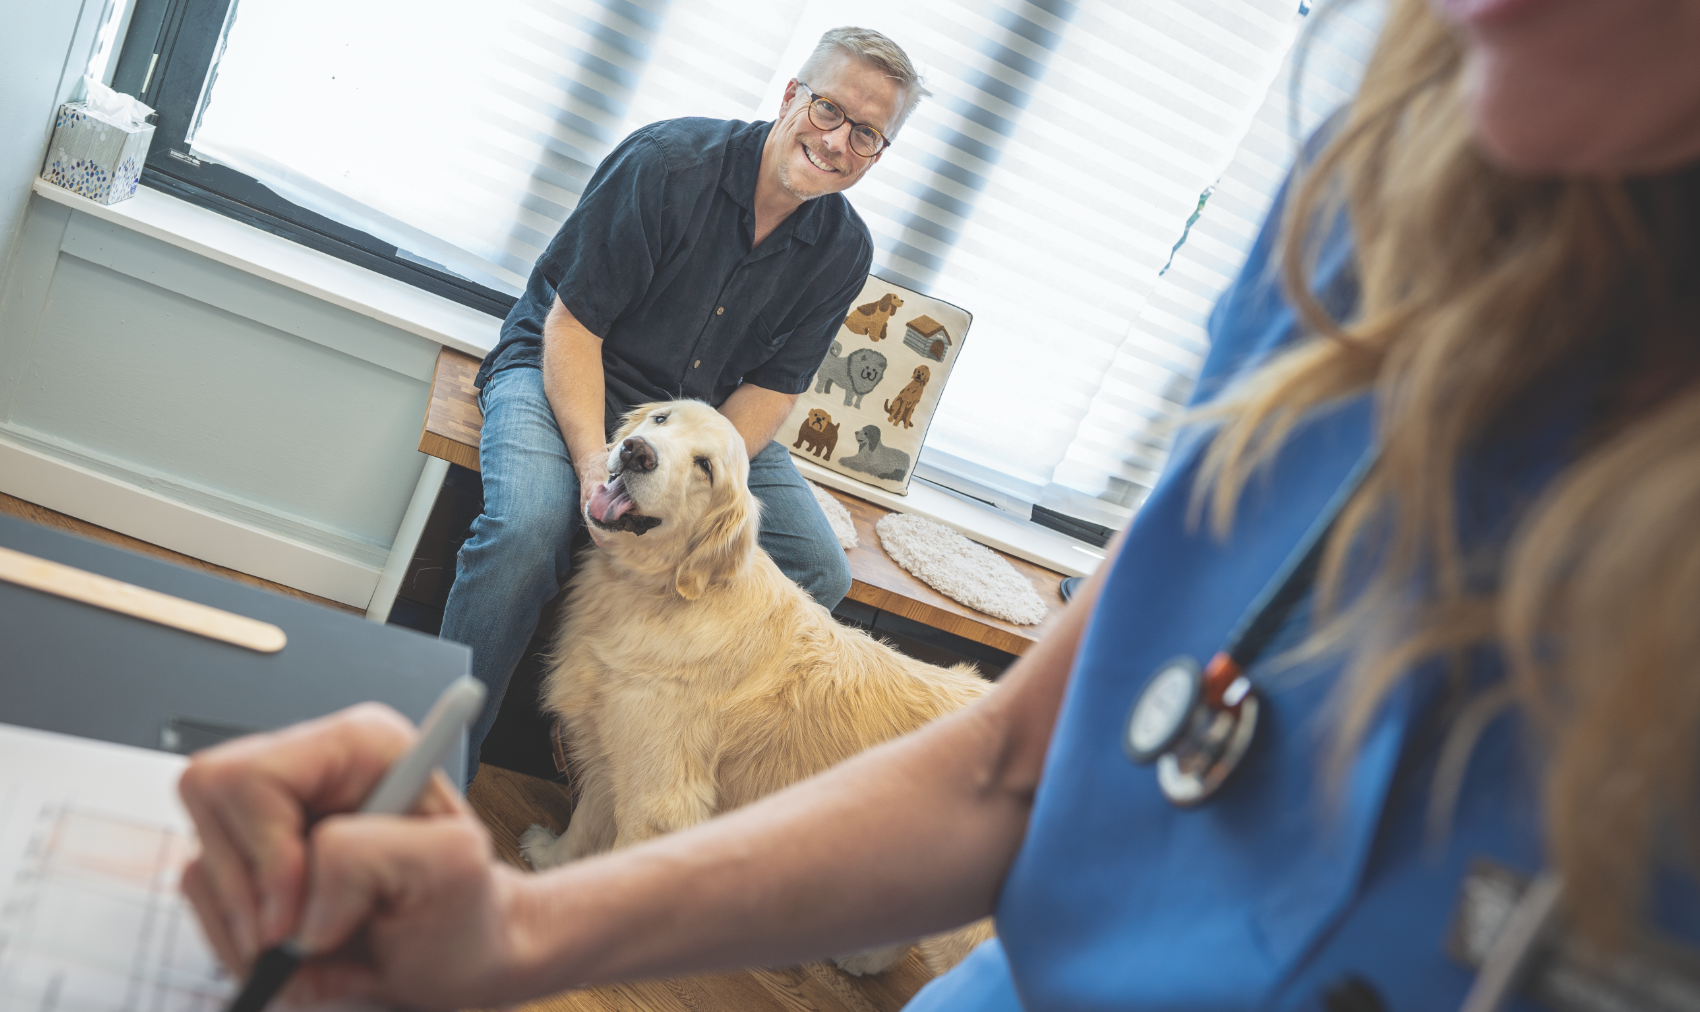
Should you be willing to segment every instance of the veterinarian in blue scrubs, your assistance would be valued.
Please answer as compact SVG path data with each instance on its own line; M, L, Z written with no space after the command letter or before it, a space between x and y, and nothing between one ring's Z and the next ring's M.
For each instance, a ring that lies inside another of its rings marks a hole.
M608 486L607 443L621 416L638 404L682 398L704 399L735 422L751 454L751 488L763 505L760 541L782 570L828 609L837 606L852 582L844 553L784 446L771 438L811 379L866 277L874 248L867 228L841 193L867 173L924 91L903 50L877 32L837 28L826 35L785 92L780 116L770 124L690 118L653 123L627 137L597 168L573 211L538 262L475 380L483 419L480 447L483 506L458 557L440 636L473 647L473 673L489 687L485 710L470 732L470 770L544 607L568 577L583 505L615 527L642 523L616 479Z
M1278 226L1271 224L1214 316L1200 396L1221 407L1217 428L1190 431L1117 552L1054 627L983 702L757 803L673 836L530 876L491 863L483 827L445 787L426 814L402 821L333 815L302 840L309 814L347 810L409 738L397 716L370 708L201 754L183 785L206 846L184 883L219 951L236 966L299 929L317 994L363 994L414 1007L481 1006L599 981L798 961L942 930L995 911L1000 934L913 998L911 1010L1323 1009L1552 1008L1693 1008L1700 903L1693 877L1668 860L1695 807L1696 692L1700 409L1700 118L1700 19L1681 4L1498 0L1442 6L1399 0L1357 105L1315 157L1312 179L1350 183L1353 230L1329 226L1325 185L1283 194L1307 236L1279 259L1310 278L1312 325L1350 321L1340 338L1306 339L1276 275ZM1227 709L1257 703L1257 733L1219 790L1175 804L1152 767L1130 761L1144 724L1130 719L1156 673L1224 649L1270 587L1309 586L1340 594L1344 652L1292 653L1311 634L1319 590L1308 590L1240 681L1202 702L1200 735ZM1344 498L1333 547L1315 584L1279 575ZM1232 513L1221 538L1192 510L1203 467ZM1291 405L1295 426L1265 453L1254 442ZM1448 544L1412 518L1440 516ZM1380 461L1353 492L1371 446Z

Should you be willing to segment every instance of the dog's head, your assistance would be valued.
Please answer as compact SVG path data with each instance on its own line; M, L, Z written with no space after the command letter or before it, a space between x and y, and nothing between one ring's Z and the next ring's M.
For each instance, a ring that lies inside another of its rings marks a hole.
M880 431L877 426L871 424L865 426L854 433L860 452L865 452L879 448L881 444L881 438Z
M600 549L611 553L619 565L643 573L673 575L676 592L694 601L718 578L736 569L755 550L758 508L748 489L749 462L745 444L730 420L701 401L677 401L642 405L628 415L609 450L609 481L595 488L584 506L586 524Z
M913 382L924 385L930 381L930 371L928 367L923 364L917 366L912 373Z
M904 304L900 297L893 293L886 293L879 301L880 309L889 313L893 312Z
M824 409L814 408L809 410L805 424L810 428L819 431L824 431L831 420L829 415Z
M882 379L887 366L887 360L883 354L869 349L858 349L849 356L848 372L851 388L865 394L873 389Z

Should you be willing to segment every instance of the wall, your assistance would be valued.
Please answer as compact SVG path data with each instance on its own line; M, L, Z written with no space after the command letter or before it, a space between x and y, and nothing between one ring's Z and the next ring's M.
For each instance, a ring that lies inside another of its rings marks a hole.
M0 295L0 489L185 553L358 606L369 600L425 461L416 448L437 344L159 241L34 196Z
M106 0L45 0L7 5L0 22L0 164L0 490L193 556L363 608L369 602L426 459L415 449L438 345L413 334L31 194L49 136L53 110L78 86Z
M103 0L32 0L6 4L0 16L0 137L6 140L0 147L0 278L5 275L25 213L31 181L40 169L51 130L52 113L80 79L104 5Z

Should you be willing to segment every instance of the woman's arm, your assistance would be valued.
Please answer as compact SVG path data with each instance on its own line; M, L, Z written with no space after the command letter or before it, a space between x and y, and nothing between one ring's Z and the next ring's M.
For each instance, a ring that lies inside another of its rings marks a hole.
M416 1007L446 1007L507 1001L596 982L816 958L946 929L988 914L1021 841L1068 674L1107 561L1040 643L1010 669L997 691L970 707L761 801L684 832L528 877L490 862L488 843L463 805L436 804L439 815L398 819L335 815L314 825L305 849L298 844L315 776L296 769L274 787L256 790L254 776L277 778L282 765L254 743L197 756L182 787L198 825L210 819L215 837L186 876L186 888L223 955L240 964L291 932L306 878L301 936L309 951L328 954L305 967L303 993L372 996ZM359 744L328 739L347 732L329 725L272 746L293 748L292 761L312 763L315 751L351 770ZM353 807L350 776L375 778L383 762L368 762L359 771L322 779L339 786L338 805ZM222 826L263 821L233 837Z

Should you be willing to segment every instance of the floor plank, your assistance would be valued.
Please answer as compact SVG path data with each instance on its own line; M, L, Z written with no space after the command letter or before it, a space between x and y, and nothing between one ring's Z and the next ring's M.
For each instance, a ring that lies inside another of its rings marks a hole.
M536 999L521 1006L514 1012L897 1012L930 977L917 951L912 950L906 958L884 973L866 978L851 977L826 963L611 985ZM500 859L524 869L516 838L532 823L544 824L559 833L571 816L571 798L566 786L485 764L481 767L466 796L490 830Z
M170 562L254 587L356 615L365 614L362 610L305 592L232 570L113 531L0 492L0 513L77 535L85 538Z

